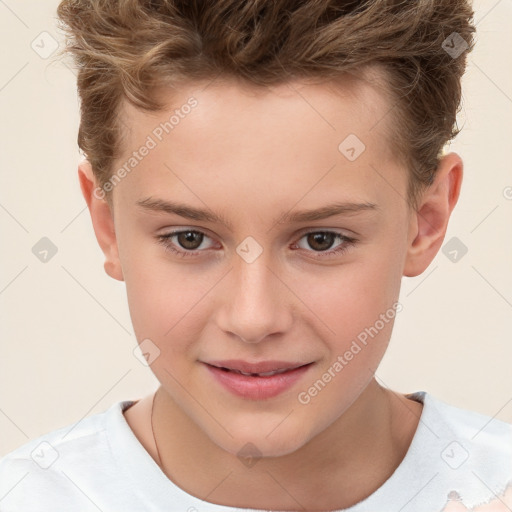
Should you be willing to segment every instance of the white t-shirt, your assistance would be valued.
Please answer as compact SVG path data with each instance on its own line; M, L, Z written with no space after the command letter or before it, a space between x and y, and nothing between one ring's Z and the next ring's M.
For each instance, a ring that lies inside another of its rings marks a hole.
M0 460L0 512L157 512L228 512L256 510L235 508L203 501L187 493L169 480L135 436L122 414L135 401L120 401L104 411L39 437L16 449ZM504 492L512 482L512 425L478 413L457 408L436 399L423 390L406 396L424 404L419 424L405 458L387 481L371 495L343 512L440 512L445 506L449 497L460 496L464 505L469 508L488 502Z

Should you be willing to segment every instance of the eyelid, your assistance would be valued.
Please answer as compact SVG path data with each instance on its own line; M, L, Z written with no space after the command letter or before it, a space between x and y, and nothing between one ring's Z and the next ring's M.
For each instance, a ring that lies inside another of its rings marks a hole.
M201 233L210 237L215 237L216 235L208 229L206 228L190 225L192 226L183 225L185 226L167 227L158 230L156 234L161 236L163 235L167 235L180 233L186 231L192 231Z
M307 234L321 232L325 232L336 233L342 236L349 238L354 238L359 236L356 232L343 228L333 228L318 226L320 227L311 227L302 229L297 232L295 236L297 237L301 237Z

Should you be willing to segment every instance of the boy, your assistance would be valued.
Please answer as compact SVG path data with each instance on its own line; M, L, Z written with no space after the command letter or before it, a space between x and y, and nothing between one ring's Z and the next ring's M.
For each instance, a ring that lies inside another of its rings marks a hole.
M458 155L441 151L453 135L466 52L472 47L472 11L464 0L315 2L269 1L63 0L57 10L69 33L69 51L76 57L82 111L78 143L88 158L79 166L79 179L109 276L125 282L132 321L140 347L161 386L143 400L118 402L105 411L26 443L0 462L0 510L190 511L261 510L432 511L507 507L512 483L512 425L445 404L424 391L403 395L378 385L374 375L389 342L399 303L401 276L420 276L439 250L460 191L463 163Z

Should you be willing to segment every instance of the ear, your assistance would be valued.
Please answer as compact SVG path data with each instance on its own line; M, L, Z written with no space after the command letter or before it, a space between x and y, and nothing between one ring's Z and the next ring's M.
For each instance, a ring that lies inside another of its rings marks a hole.
M86 160L79 164L78 171L80 186L89 210L96 238L106 258L104 265L105 272L111 277L120 281L124 281L118 251L114 221L110 205L108 204L104 190L99 187L92 170L91 164Z
M416 211L411 212L409 227L409 240L403 275L409 277L413 277L422 273L430 264L438 252L443 242L451 213L457 202L459 196L463 173L463 162L457 153L450 153L442 157L437 170L434 182L424 191Z

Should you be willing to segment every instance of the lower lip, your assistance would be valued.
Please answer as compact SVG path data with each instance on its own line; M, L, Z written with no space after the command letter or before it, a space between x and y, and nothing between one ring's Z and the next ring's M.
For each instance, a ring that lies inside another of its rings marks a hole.
M220 384L237 396L248 399L255 400L261 400L275 397L290 388L304 376L309 370L314 363L310 363L299 368L271 376L247 376L231 371L226 371L216 367L206 364L207 368Z

